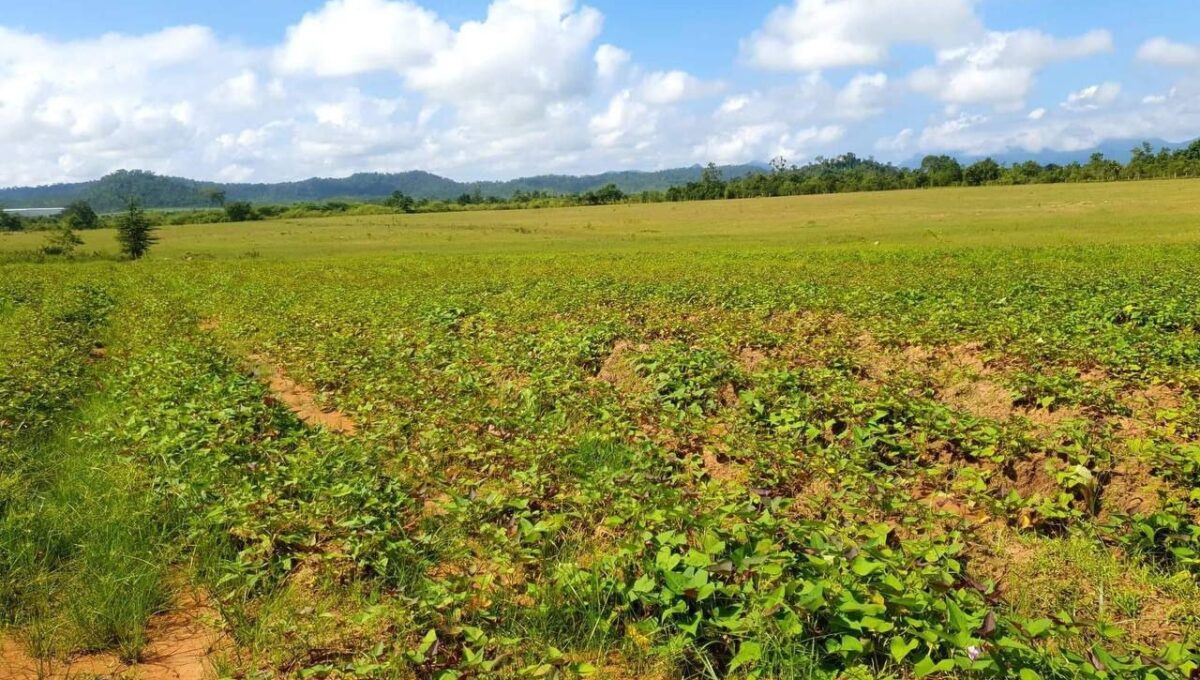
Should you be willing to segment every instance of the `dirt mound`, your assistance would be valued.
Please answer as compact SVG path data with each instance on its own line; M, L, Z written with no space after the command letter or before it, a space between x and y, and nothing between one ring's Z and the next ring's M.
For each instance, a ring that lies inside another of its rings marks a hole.
M151 617L146 632L148 641L139 663L127 664L111 653L83 655L66 660L39 660L30 656L23 645L11 638L0 638L0 680L67 680L79 678L158 680L207 680L216 676L212 660L222 645L223 636L219 631L219 616L200 594L194 593L180 598L173 610Z
M1119 463L1112 472L1110 478L1104 486L1100 497L1102 502L1101 521L1115 513L1131 515L1147 514L1157 511L1162 503L1162 495L1171 493L1171 486L1159 477L1155 476L1151 467L1146 461L1134 458L1127 458Z
M955 384L947 388L941 395L944 402L953 408L980 418L987 418L999 421L1006 421L1015 414L1013 391L999 384L986 379Z
M356 423L348 416L338 411L321 409L317 401L317 393L289 378L281 368L269 362L264 356L252 355L250 359L254 374L267 383L274 398L287 407L302 421L309 426L322 427L338 434L353 435L357 433Z
M756 348L750 347L744 347L738 354L737 359L738 363L743 370L748 373L754 373L762 364L768 360L768 355L764 352Z
M647 345L636 346L627 340L621 340L615 343L610 353L601 366L596 378L612 385L623 393L633 393L644 391L644 383L635 370L632 362L634 355L649 350Z

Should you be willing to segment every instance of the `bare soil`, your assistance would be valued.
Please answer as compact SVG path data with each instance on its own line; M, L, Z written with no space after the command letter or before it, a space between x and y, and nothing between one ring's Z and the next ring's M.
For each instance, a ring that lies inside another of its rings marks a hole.
M287 407L304 423L313 427L322 427L337 434L352 435L357 434L357 425L350 417L336 410L322 408L318 402L318 394L313 390L292 380L281 368L271 363L263 356L253 355L249 358L253 363L253 372L267 383L274 398Z
M0 680L71 680L79 678L158 680L207 680L215 676L212 659L222 646L224 638L219 630L220 617L199 593L192 593L180 598L172 610L152 617L147 628L148 643L138 663L128 664L112 653L80 655L66 660L50 659L40 660L30 656L24 645L12 638L0 638Z

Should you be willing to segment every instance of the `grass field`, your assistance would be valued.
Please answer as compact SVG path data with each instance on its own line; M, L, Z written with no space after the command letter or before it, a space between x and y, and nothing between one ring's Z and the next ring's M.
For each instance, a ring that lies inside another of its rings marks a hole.
M168 228L147 260L21 261L41 235L0 236L0 404L0 662L59 677L73 672L152 674L172 664L226 677L980 678L1180 678L1196 673L1200 637L1200 183L1162 181L258 223ZM165 650L164 635L206 640L189 660ZM90 233L85 251L112 252L111 233ZM204 622L172 626L182 611Z
M1200 195L1193 180L1126 183L1049 185L850 194L787 198L596 207L290 220L163 229L155 257L174 258L190 256L241 257L258 252L270 259L411 252L469 254L528 252L570 253L582 250L741 249L754 246L859 248L865 246L917 246L922 247L1196 243L1195 216L1200 210ZM0 252L37 249L46 236L39 233L0 234ZM84 251L116 252L112 231L85 233Z

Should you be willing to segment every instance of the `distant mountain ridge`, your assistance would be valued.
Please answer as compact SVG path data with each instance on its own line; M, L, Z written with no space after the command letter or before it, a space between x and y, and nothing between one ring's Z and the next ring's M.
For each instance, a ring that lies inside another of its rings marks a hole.
M380 200L398 190L417 199L452 200L464 194L478 193L485 197L508 198L517 193L577 194L598 189L611 183L626 193L660 191L700 180L702 165L655 171L618 171L592 175L540 175L504 181L461 182L423 171L391 173L357 173L345 178L319 178L277 183L221 183L158 175L144 171L118 171L93 181L32 187L0 188L0 206L7 208L33 208L60 207L77 200L87 201L99 212L111 212L121 209L129 196L139 196L147 208L199 208L213 205L212 192L224 192L226 201L247 201L260 204L284 204L338 200ZM964 166L987 157L1005 165L1033 160L1041 164L1067 165L1073 162L1086 163L1093 153L1102 153L1109 159L1127 163L1134 148L1142 145L1142 139L1110 140L1094 148L1069 152L1047 151L1033 153L1016 149L985 156L953 154ZM770 169L765 163L721 166L721 170L726 180ZM1188 145L1156 139L1148 141L1156 152L1163 147L1174 150ZM922 157L915 157L897 167L919 168Z
M656 171L620 171L586 176L546 175L502 181L460 182L423 171L392 173L358 173L345 178L314 178L298 181L274 183L220 183L157 175L149 172L120 170L93 181L32 187L0 188L0 204L7 208L60 207L77 200L87 201L99 212L109 212L121 209L129 196L139 196L147 208L198 208L212 205L212 191L224 191L226 201L283 204L311 201L383 199L397 190L416 198L448 200L470 193L507 198L519 191L527 193L537 191L555 194L572 194L595 190L612 183L627 193L659 191L700 179L703 167L697 166ZM720 167L726 179L766 169L767 165L747 164Z

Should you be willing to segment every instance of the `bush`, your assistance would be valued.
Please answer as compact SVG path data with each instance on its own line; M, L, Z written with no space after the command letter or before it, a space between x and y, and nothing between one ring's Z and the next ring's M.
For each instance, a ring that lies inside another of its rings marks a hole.
M259 217L253 206L249 202L241 201L230 203L225 206L225 213L227 221L232 222L244 222L257 220Z
M0 208L0 231L14 232L23 230L24 226L21 219L13 213L5 212Z

